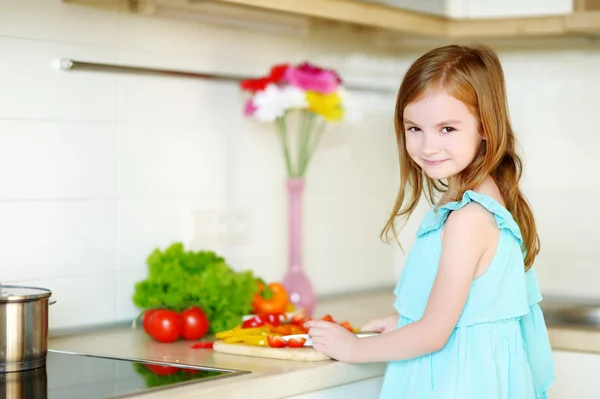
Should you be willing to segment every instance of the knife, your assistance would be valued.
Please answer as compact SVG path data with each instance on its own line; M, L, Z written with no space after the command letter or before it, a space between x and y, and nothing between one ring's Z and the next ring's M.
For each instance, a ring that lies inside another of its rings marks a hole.
M291 339L296 338L301 338L306 339L306 340L303 346L308 347L312 347L312 341L308 334L293 334L295 335L290 335L282 336L281 338L286 342ZM355 335L359 338L369 337L372 336L379 335L380 333L376 331L359 331L361 332L356 332Z

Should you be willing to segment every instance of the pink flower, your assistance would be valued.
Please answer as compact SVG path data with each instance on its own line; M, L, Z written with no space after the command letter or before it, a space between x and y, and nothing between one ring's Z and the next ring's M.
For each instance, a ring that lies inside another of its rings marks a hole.
M323 69L306 62L296 67L289 67L285 73L284 78L288 83L301 89L307 91L309 90L324 94L328 94L334 92L341 80L337 74L334 71Z
M244 115L247 116L252 116L255 112L257 109L252 100L253 99L249 99L245 104L244 111Z

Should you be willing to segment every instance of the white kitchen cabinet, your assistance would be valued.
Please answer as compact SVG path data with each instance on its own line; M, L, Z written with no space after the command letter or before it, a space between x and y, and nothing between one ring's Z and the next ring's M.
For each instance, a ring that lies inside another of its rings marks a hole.
M555 369L556 381L550 389L548 395L550 399L597 399L600 395L600 354L593 354L554 350L553 353L555 364Z
M533 17L570 14L573 10L573 0L504 0L500 1L496 0L448 0L449 4L449 12L451 17L462 18L500 18L523 17Z
M356 382L325 389L295 396L289 397L289 399L346 399L350 398L371 399L378 399L383 381L383 376L381 376Z
M496 18L534 17L567 14L573 12L573 0L362 0L360 1L382 4L388 6L456 18L473 18L471 19Z
M443 16L447 16L449 3L454 0L360 0L360 1L380 4L393 7L420 12Z

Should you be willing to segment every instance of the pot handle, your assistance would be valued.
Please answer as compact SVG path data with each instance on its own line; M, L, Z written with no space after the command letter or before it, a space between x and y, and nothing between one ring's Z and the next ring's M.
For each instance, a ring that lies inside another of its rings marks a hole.
M57 301L56 299L53 299L49 300L49 305L52 305L58 302Z

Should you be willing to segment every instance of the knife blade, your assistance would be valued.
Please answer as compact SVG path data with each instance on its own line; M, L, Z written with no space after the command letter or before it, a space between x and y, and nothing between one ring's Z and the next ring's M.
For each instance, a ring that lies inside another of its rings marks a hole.
M303 346L306 347L312 347L312 341L308 334L295 334L291 335L288 335L280 337L286 342L291 339L296 338L302 338L306 339L306 340ZM356 332L355 335L359 338L369 337L372 336L379 335L380 333L376 331L359 331L361 332Z

